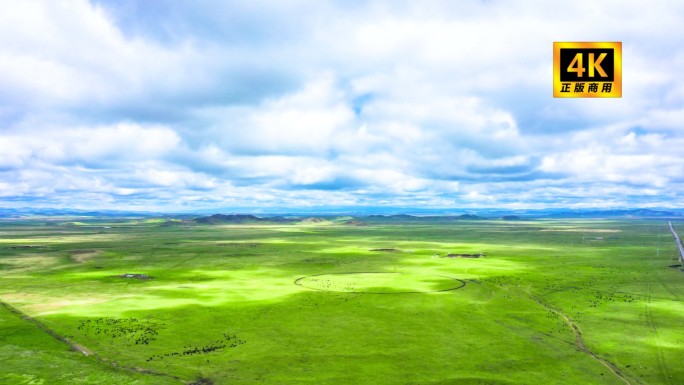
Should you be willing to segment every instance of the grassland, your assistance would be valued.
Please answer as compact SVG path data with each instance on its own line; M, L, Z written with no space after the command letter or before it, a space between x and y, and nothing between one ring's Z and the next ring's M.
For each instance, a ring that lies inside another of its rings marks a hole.
M366 226L327 221L287 224L193 225L155 221L44 221L25 222L7 221L0 224L0 300L9 307L0 306L0 384L427 384L684 384L684 274L678 267L674 244L665 221L630 220L498 221L369 221ZM481 254L482 258L444 258L449 254Z

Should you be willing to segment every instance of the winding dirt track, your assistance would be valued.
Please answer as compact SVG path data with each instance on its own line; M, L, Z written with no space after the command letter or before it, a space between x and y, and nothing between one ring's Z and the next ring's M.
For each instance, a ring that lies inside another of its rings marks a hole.
M102 363L120 369L131 372L169 378L177 381L182 382L181 378L168 374L142 368L131 368L117 365L116 363L108 360L93 352L81 345L75 343L51 329L39 321L5 302L0 301L0 305L27 322L31 323L52 337L65 344L71 348L72 350L80 352L86 356L93 357Z
M628 377L628 375L621 371L617 365L593 352L587 348L582 336L581 330L579 328L574 322L571 317L566 314L565 313L549 304L545 303L540 297L533 296L532 299L548 310L562 317L564 321L572 330L574 334L576 343L578 349L600 363L607 368L617 377L623 382L628 385L639 384L644 384L640 381L632 377Z

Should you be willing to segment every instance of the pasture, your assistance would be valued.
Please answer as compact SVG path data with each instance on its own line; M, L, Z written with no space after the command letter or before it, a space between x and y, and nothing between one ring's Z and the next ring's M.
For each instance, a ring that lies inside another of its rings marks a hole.
M0 301L0 384L427 384L684 384L684 277L666 221L646 220L399 220L365 219L206 225L175 221L133 219L63 220L47 218L26 221L6 220L0 223ZM684 226L674 223L681 236Z

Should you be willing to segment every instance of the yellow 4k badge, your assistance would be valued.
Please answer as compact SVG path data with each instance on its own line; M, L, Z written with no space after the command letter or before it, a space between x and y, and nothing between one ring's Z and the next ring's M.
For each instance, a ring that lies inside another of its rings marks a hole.
M580 97L599 98L605 97L616 98L622 97L622 42L554 42L553 47L554 62L553 77L553 95L557 98L576 98Z

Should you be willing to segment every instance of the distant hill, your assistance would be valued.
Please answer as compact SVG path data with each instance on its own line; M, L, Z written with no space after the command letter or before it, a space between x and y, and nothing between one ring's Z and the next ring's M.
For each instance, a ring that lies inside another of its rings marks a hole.
M201 224L217 225L218 224L229 224L252 223L258 222L273 223L290 223L299 221L299 219L295 218L281 216L265 217L259 217L249 214L214 214L214 215L196 218L192 220L194 223Z
M418 217L406 214L394 214L396 215L392 215L388 216L389 218L396 219L415 219Z
M257 217L253 215L245 214L231 214L227 215L221 214L216 214L204 217L196 218L193 221L200 224L213 224L211 225L219 224L236 223L255 222L264 221L264 219Z
M409 220L420 219L421 217L405 214L383 215L379 215L375 214L377 215L370 215L365 217L365 219L369 220L384 221L398 221Z
M560 211L548 214L542 216L552 218L609 218L613 217L640 218L658 218L681 217L682 214L674 211L664 210L642 209L614 209L612 210L594 210Z
M207 211L178 213L144 212L140 211L92 210L61 208L0 208L0 220L44 220L49 222L70 217L79 221L89 222L103 219L126 220L134 218L151 218L188 220L192 223L206 224L264 222L273 223L286 223L299 222L308 218L323 218L328 221L337 223L352 219L373 222L424 222L466 220L479 220L499 218L505 220L516 220L554 218L560 219L585 218L684 218L684 208L638 208L592 209L551 208L524 210L484 209L468 209L466 214L461 214L464 210L453 209L447 210L427 210L411 209L411 215L391 208L385 213L380 209L366 210L372 212L367 215L359 214L359 210L341 211L334 214L322 207L319 211L300 212L295 210L288 212L283 209L270 214L261 213L259 217L251 214L217 214L206 216Z
M476 215L470 214L464 214L454 218L454 219L469 220L482 220L487 219Z
M518 221L523 220L523 218L519 216L515 215L505 215L501 217L502 220L509 221Z
M393 215L370 215L364 218L368 220L379 221L428 221L426 222L457 220L482 220L487 219L473 214L451 215L433 215L417 216L405 214L395 214Z

